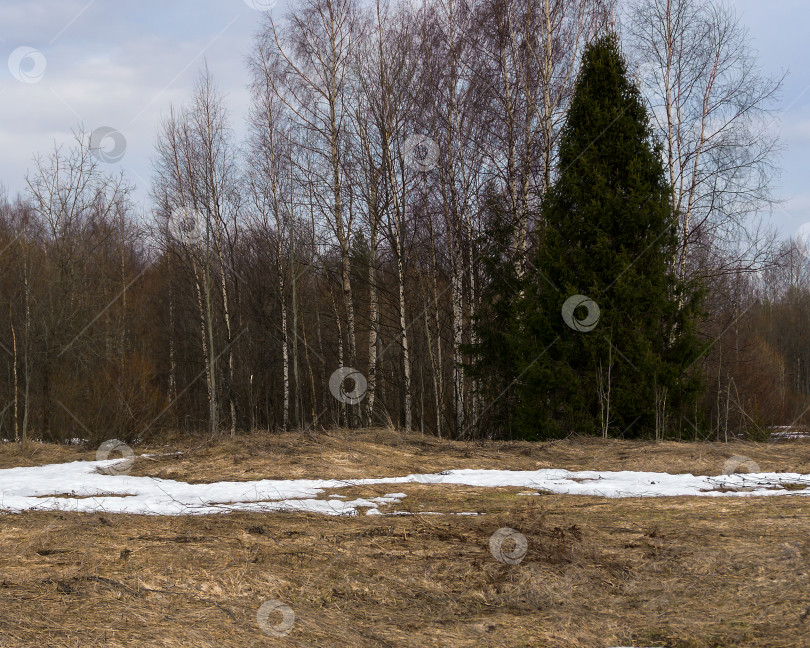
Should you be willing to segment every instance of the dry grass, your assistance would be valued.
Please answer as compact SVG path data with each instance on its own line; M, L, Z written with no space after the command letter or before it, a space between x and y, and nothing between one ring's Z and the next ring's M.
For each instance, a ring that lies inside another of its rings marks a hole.
M131 474L152 476L189 481L280 479L324 477L346 479L372 476L383 477L465 468L531 470L543 468L564 468L572 470L641 470L659 472L719 475L725 462L733 455L745 456L757 462L762 471L810 473L810 439L769 444L739 442L702 444L667 442L605 441L589 438L543 443L513 442L455 442L417 435L406 435L388 430L358 430L320 434L256 434L213 440L209 436L196 439L180 438L165 446L142 450L160 455L137 463Z
M669 646L673 648L797 647L810 645L810 536L810 499L804 497L619 499L550 495L528 496L523 489L397 484L409 496L393 508L413 515L331 518L295 513L235 514L181 518L36 512L0 516L0 646L203 646L543 647ZM266 478L388 476L468 467L523 469L623 469L718 474L730 455L747 455L766 470L810 473L810 443L709 445L581 440L544 444L463 444L379 431L323 435L253 435L213 442L202 438L136 451L181 454L137 460L132 473L196 481ZM94 451L31 445L26 450L0 445L0 467L94 458ZM500 564L488 550L490 534L503 526L519 530L528 540L528 553L519 565ZM282 600L295 611L295 625L287 637L270 637L259 628L255 615L263 600ZM341 489L341 495L383 495L393 487Z

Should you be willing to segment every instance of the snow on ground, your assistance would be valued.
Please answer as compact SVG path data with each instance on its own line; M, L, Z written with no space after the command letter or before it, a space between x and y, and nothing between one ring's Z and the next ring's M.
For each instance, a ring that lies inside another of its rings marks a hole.
M175 515L213 513L231 511L305 511L333 515L356 515L361 508L368 514L378 514L380 504L397 504L407 495L394 492L381 497L353 499L331 494L322 499L323 491L354 486L408 484L450 484L480 487L520 487L552 493L612 497L711 496L755 496L810 495L810 475L790 473L764 473L711 476L625 471L571 471L556 469L529 471L487 470L451 470L436 474L413 474L401 477L342 480L327 479L269 480L191 484L172 480L115 474L127 460L110 459L102 461L87 461L0 470L0 511L48 510Z

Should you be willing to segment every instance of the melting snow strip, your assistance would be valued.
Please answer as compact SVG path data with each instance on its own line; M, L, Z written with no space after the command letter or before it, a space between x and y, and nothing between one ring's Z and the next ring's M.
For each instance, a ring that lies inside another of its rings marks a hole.
M446 484L479 487L521 487L549 493L597 496L612 498L633 497L699 496L720 497L810 495L810 475L791 473L763 473L711 476L625 471L571 471L556 469L529 471L452 469L438 474L413 474L401 477L345 480L324 479L268 480L195 484L165 479L98 472L121 463L120 459L100 461L77 462L0 470L0 510L11 512L31 510L56 510L164 515L206 514L233 511L305 511L331 515L357 515L360 509L367 509L366 514L379 514L379 505L398 503L405 497L405 493L391 493L378 497L349 500L339 495L328 495L329 499L318 499L325 491L347 487L391 484Z

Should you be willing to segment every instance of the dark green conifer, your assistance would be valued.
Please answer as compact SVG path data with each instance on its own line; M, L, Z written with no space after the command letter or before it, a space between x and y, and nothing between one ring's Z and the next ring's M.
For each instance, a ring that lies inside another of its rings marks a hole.
M605 385L611 358L611 435L640 436L655 428L655 399L666 394L667 413L677 426L677 413L692 406L699 387L688 368L699 352L693 326L699 307L699 291L681 284L672 268L677 225L659 145L654 142L642 96L627 75L617 36L611 33L595 41L585 50L575 92L561 138L558 176L544 199L539 243L533 266L515 303L511 336L516 378L516 424L522 436L529 438L557 437L571 433L598 433L600 429L599 368ZM598 321L590 328L597 309L578 306L567 324L561 314L567 298L577 295L585 296L598 306Z

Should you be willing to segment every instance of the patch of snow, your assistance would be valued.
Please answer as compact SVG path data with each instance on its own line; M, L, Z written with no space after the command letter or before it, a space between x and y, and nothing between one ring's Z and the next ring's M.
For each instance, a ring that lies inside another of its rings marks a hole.
M781 425L779 426L772 426L766 429L771 430L770 438L773 440L794 439L810 438L810 431L806 426L788 425Z
M586 495L614 498L625 497L707 496L713 497L810 495L810 475L790 473L755 473L712 476L624 471L571 471L556 469L525 471L463 469L446 471L442 474L414 474L400 477L344 480L318 479L270 480L192 484L166 479L101 473L122 460L118 458L99 461L84 461L0 470L0 509L6 511L44 510L173 515L214 513L232 511L306 511L329 515L356 515L362 507L371 515L379 513L379 506L398 503L405 497L405 493L389 493L381 497L348 499L332 495L319 499L324 491L347 487L392 484L443 484L479 487L518 487L559 494ZM806 486L805 490L795 490L797 485Z
M810 435L804 434L797 432L775 432L771 434L771 438L776 440L785 439L799 439L810 438Z

